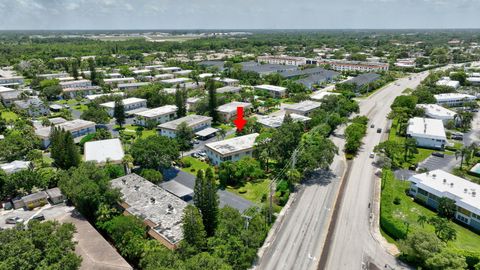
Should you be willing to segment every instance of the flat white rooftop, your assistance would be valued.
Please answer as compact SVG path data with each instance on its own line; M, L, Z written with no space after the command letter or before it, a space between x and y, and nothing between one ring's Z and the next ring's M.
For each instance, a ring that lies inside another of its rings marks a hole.
M187 82L191 80L188 78L178 77L180 78L176 78L161 80L162 83L173 84L175 84Z
M442 170L429 171L431 172L414 175L408 180L415 183L417 187L422 189L439 197L447 197L455 201L457 205L474 213L480 216L480 198L478 193L480 190L480 185L479 185L467 180L451 174Z
M123 105L137 104L136 103L146 102L148 100L139 98L132 97L133 98L122 99ZM109 102L108 102L100 104L101 106L110 108L114 108L115 104L115 102L113 101Z
M415 117L409 120L409 124L407 129L407 133L413 137L429 137L427 138L446 140L446 136L442 120L426 118Z
M268 91L275 92L284 92L288 89L287 88L279 86L269 85L263 84L265 85L258 85L254 87L256 88Z
M227 155L232 154L238 152L244 151L254 148L255 140L259 134L257 132L252 134L246 135L225 140L209 143L204 146L222 155Z
M308 112L317 108L321 106L321 103L314 101L307 100L299 103L285 105L285 109L287 110L289 109L298 111L303 112Z
M94 161L98 163L104 163L108 161L117 162L122 161L124 155L124 151L121 143L119 139L115 138L116 139L112 139L96 141L86 142L84 146L84 153L85 161Z
M285 116L285 111L281 112L283 113L277 114L273 114L257 118L257 122L271 128L276 128L280 127L283 123ZM305 122L311 120L311 118L301 115L293 113L291 113L290 116L294 121Z
M426 114L431 117L434 118L449 119L453 119L453 117L457 114L453 111L436 104L418 104L417 107L424 109Z
M217 111L227 113L231 113L236 112L237 108L238 107L249 108L251 107L251 103L245 102L238 102L234 101L236 102L231 102L217 107Z
M340 95L340 93L331 92L323 91L317 91L313 93L310 96L311 99L318 101L322 100L325 97L331 95Z
M97 98L104 96L122 96L125 94L122 92L111 92L113 93L99 94L87 95L86 98L91 101L96 99Z
M118 82L129 81L133 81L136 79L132 77L125 77L123 78L112 78L104 79L104 82Z
M444 94L440 94L434 95L434 96L438 103L439 102L444 102L462 100L475 100L476 98L475 96L466 94L458 93L442 93Z
M175 120L171 121L158 125L158 129L159 128L163 129L176 130L179 124L186 122L187 126L192 127L198 124L202 123L206 121L211 121L212 119L213 118L207 116L197 115L191 114L193 115L188 115L184 117L179 118Z
M140 117L151 118L156 117L167 114L173 113L177 111L177 106L173 105L166 105L164 106L163 106L147 110L140 112L134 114L137 116L142 116Z

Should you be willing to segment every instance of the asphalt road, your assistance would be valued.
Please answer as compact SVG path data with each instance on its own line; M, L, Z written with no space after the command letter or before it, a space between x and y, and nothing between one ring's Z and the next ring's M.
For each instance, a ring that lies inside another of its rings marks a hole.
M369 128L358 155L351 164L349 174L344 178L345 189L338 203L340 203L335 226L331 237L325 245L326 259L321 264L319 269L361 269L362 263L375 265L382 268L387 265L395 269L404 268L397 261L395 257L389 254L374 236L375 232L372 211L374 207L374 187L379 179L374 176L376 168L372 164L373 159L369 158L369 154L385 135L375 132L378 127L382 128L384 133L387 128L388 121L386 117L390 110L390 103L407 88L414 88L426 77L427 73L413 75L411 81L407 78L401 79L366 99L360 101L360 114L368 116L371 123L375 124L375 129Z
M372 196L374 171L369 154L380 140L381 134L376 133L376 127L382 127L384 131L387 124L386 116L390 110L389 106L396 96L401 94L403 90L409 87L414 88L427 74L413 76L411 81L407 78L397 80L398 87L395 82L365 99L360 100L360 114L367 115L375 125L375 129L369 129L364 145L357 159L362 162L353 162L349 179L345 184L346 202L340 205L339 210L338 226L331 236L333 243L326 242L328 230L346 166L342 151L344 143L341 130L336 133L340 135L331 138L340 149L340 155L336 156L331 168L330 174L319 175L316 179L312 179L300 187L295 200L287 211L283 220L273 238L267 241L264 246L265 250L255 266L256 269L317 269L324 247L330 251L324 263L328 263L328 269L360 269L364 249L371 250L374 257L382 252L388 263L395 262L394 257L389 255L373 239L370 234L368 204ZM385 258L379 261L384 262Z

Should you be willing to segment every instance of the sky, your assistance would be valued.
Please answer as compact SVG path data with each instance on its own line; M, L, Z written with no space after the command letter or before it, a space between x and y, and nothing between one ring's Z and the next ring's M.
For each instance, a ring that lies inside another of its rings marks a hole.
M432 28L480 28L480 0L279 0L0 0L0 30L24 30L109 29L377 29Z

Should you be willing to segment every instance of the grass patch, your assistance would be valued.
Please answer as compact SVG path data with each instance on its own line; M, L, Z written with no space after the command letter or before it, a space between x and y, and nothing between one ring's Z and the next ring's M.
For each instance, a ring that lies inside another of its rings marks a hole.
M181 158L183 159L180 160L185 163L189 163L191 165L180 169L183 171L192 174L196 176L198 170L205 170L210 167L213 171L214 173L213 167L208 164L197 159L189 156Z
M14 121L18 119L20 117L17 114L11 111L2 111L1 114L1 118L5 119L7 122L10 121Z
M265 203L261 199L266 197L264 196L268 196L270 180L268 179L262 179L262 180L247 182L244 186L240 187L235 187L227 186L227 190L240 196L248 200L257 204Z
M404 234L414 232L412 231L429 232L434 233L434 227L429 224L420 225L417 221L419 216L422 215L429 217L436 216L435 212L413 201L413 199L404 192L408 189L411 184L407 181L396 180L392 171L384 170L384 177L382 180L381 207L381 225L384 232L390 236L392 240L398 238L395 234ZM474 251L480 251L480 236L467 228L452 222L452 226L457 232L457 239L453 241L448 242L448 247L456 249ZM396 205L394 201L400 202Z

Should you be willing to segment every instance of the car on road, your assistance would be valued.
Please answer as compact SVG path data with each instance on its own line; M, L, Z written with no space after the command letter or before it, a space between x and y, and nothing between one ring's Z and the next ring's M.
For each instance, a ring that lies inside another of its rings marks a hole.
M19 224L24 222L24 220L18 217L9 217L11 218L7 218L6 221L7 224Z
M70 107L70 106L66 104L65 103L64 108L69 109Z
M370 128L374 128L375 126L376 125L372 124L371 123Z
M382 129L380 128L378 128L377 131L377 133L382 133Z
M444 153L438 152L434 152L430 155L434 156L444 158Z
M40 215L37 215L31 218L34 220L42 221L45 220L45 216L42 214L38 214Z
M375 153L373 152L371 152L369 156L370 158L374 158L375 157Z

